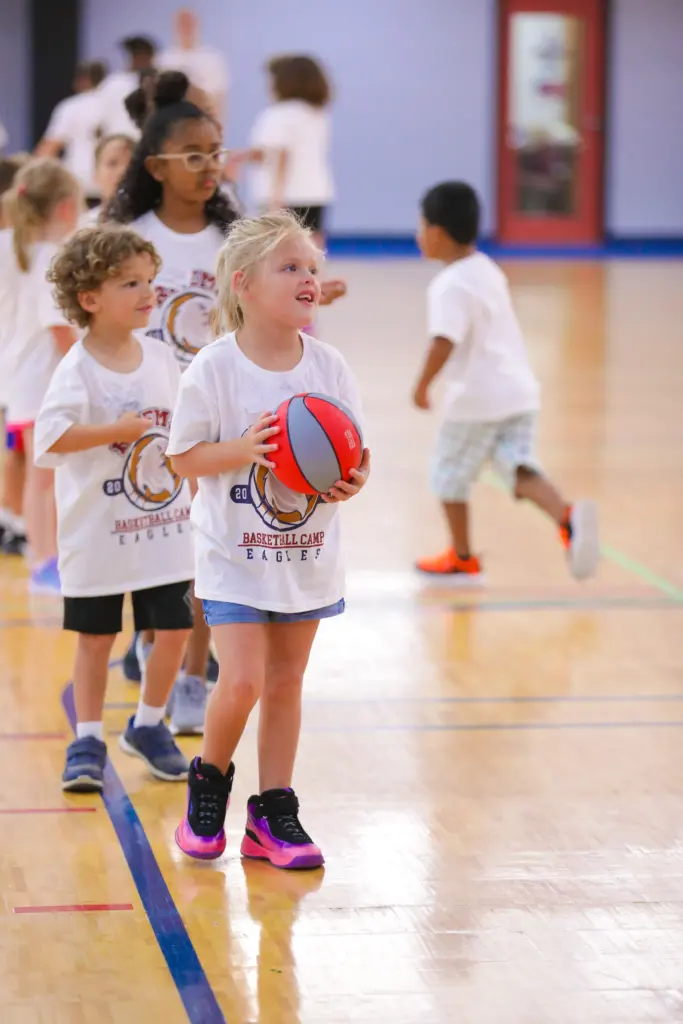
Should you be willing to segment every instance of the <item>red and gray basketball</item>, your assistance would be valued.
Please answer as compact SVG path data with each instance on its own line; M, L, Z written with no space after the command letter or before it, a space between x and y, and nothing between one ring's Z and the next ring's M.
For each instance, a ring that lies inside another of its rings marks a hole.
M324 395L309 393L294 396L280 405L276 412L280 433L272 439L280 445L277 451L269 454L268 459L276 465L272 472L278 481L295 492L306 494L325 494L338 480L348 480L350 471L359 467L362 458L363 442L360 428L349 409L337 400Z

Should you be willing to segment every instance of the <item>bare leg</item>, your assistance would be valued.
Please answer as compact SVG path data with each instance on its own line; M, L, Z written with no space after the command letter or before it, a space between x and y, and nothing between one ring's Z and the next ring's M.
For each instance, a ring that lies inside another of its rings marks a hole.
M6 451L4 456L3 473L3 499L0 503L15 515L20 517L23 513L23 495L25 484L25 462L23 454L15 451Z
M190 676L195 676L205 679L211 632L204 618L202 601L193 596L194 625L188 642L184 665L186 674Z
M265 685L260 704L258 742L260 791L290 787L299 740L301 721L301 703L303 679L312 646L319 624L319 620L288 623L271 623L268 627L268 650Z
M185 660L185 671L187 675L206 679L206 669L211 637L211 630L205 621L202 601L193 595L193 603L194 623L187 649ZM194 479L189 479L189 486L192 499L196 496L198 489L198 482Z
M563 525L566 518L568 504L550 481L535 471L526 467L518 467L515 494L516 498L529 500L543 511L559 525Z
M443 503L444 512L447 518L453 546L459 558L466 558L470 556L469 533L469 512L467 502Z
M108 677L109 660L116 635L95 635L79 634L74 671L74 695L77 722L101 722L102 718Z
M155 643L146 664L146 669L141 700L148 706L158 708L165 707L171 690L181 665L190 632L189 630L155 630Z
M250 714L263 691L267 650L266 625L258 623L231 623L213 627L213 635L217 651L219 666L219 678L208 702L201 760L218 768L223 774L227 771Z

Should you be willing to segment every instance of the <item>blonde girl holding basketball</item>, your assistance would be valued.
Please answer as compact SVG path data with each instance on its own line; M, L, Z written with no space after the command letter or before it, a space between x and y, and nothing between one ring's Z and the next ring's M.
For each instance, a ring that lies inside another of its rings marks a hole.
M26 457L24 508L31 564L31 589L59 594L60 583L57 565L56 521L53 471L34 466L34 426L54 370L76 339L76 332L56 305L46 274L60 244L75 228L81 211L82 197L77 179L53 158L31 160L18 172L13 189L5 196L5 207L13 235L13 250L18 272L18 280L14 331L7 356L11 381L7 415L8 430L21 439Z
M183 376L167 451L177 472L200 481L191 516L195 527L196 588L218 652L219 680L208 704L202 754L191 763L187 811L175 834L178 845L189 856L212 860L225 850L224 821L234 776L233 755L253 707L259 702L259 792L248 801L246 833L240 851L283 868L317 867L324 857L298 821L298 800L291 786L300 730L303 677L320 620L344 611L344 575L337 504L357 494L369 477L369 451L349 482L339 481L322 500L288 491L271 476L269 456L279 441L272 411L294 394L314 391L338 399L358 415L359 401L355 380L338 351L302 333L320 301L319 252L310 233L292 214L282 211L236 222L221 250L217 266L218 311L223 337L201 350Z

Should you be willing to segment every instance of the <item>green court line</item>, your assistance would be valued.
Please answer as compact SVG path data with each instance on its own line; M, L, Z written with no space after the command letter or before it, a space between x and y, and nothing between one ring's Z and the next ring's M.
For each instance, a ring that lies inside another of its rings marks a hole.
M602 555L610 561L629 572L645 583L659 590L677 602L683 602L683 589L649 569L640 562L610 545L602 543L600 547ZM482 478L487 485L496 490L508 494L507 489L491 470L486 470Z
M608 544L601 544L601 552L609 560L630 572L644 582L658 589L663 593L678 602L683 602L683 589L655 573L631 557Z

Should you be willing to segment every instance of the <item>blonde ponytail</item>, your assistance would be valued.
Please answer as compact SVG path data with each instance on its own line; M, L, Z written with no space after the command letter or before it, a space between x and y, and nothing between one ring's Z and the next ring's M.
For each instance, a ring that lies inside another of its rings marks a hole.
M24 165L16 176L13 188L3 196L3 209L9 225L13 230L13 245L18 267L24 273L30 269L30 247L39 238L41 230L46 226L56 207L64 200L78 197L80 190L77 180L58 161L51 158L41 158L30 161Z
M232 277L238 270L248 276L257 265L284 241L303 238L307 240L316 248L311 231L307 228L290 212L283 210L252 218L237 219L231 227L226 241L219 252L216 272L217 284L217 307L211 320L216 336L237 330L244 325L244 317L239 292L232 288Z

